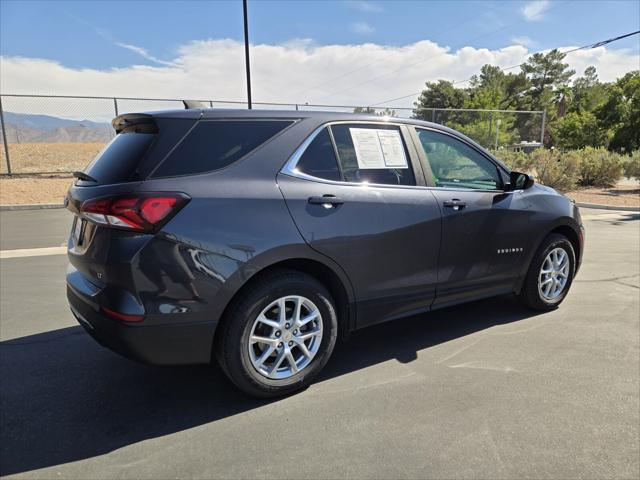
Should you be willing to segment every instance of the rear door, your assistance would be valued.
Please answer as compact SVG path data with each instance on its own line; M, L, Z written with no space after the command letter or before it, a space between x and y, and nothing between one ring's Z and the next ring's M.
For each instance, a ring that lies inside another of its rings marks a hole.
M357 320L359 327L427 310L434 297L437 278L437 263L440 240L440 210L433 195L425 187L423 174L405 126L376 123L339 123L320 129L299 148L278 178L278 183L298 228L310 246L340 264L350 278L358 301Z
M497 165L472 145L442 131L415 127L413 138L418 148L427 179L442 210L442 242L439 259L437 296L433 306L440 306L511 291L514 287L524 253L523 233L526 229L528 202L522 200L521 195L503 190L503 178Z

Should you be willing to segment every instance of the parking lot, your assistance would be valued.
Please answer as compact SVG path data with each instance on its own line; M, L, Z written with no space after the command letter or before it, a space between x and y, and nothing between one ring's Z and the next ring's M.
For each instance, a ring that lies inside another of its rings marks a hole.
M269 402L251 399L238 392L217 369L203 366L171 368L149 367L130 362L99 346L77 325L66 305L64 278L67 258L56 250L19 252L1 260L0 375L0 474L24 478L452 478L637 478L640 474L640 214L583 209L587 238L584 264L565 303L555 312L540 314L525 310L510 296L478 302L357 332L348 343L340 344L319 380L303 393ZM1 251L61 247L69 230L70 216L64 209L0 213Z

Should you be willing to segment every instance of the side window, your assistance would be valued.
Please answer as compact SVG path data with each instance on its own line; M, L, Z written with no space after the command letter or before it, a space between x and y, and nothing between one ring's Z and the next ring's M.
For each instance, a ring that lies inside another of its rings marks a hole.
M329 180L340 181L341 177L332 141L327 128L324 128L314 139L306 149L296 165L296 170L312 176Z
M292 123L291 121L273 120L210 121L204 120L199 122L187 136L150 176L154 178L176 176L208 172L223 168L240 159L267 141Z
M397 126L381 124L377 125L367 124L339 124L331 126L337 150L344 180L348 182L399 185L416 185L415 177L410 164L410 159L403 141L400 130Z
M489 160L468 145L448 135L428 130L416 128L416 131L428 162L431 168L435 185L439 187L451 187L475 189L500 189L502 184L501 178L496 166Z

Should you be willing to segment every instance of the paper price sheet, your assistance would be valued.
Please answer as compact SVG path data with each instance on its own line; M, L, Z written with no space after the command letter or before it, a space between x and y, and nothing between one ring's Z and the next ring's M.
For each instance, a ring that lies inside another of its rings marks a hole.
M356 128L349 128L354 145L358 165L359 169L407 168L407 160L400 133L398 130Z

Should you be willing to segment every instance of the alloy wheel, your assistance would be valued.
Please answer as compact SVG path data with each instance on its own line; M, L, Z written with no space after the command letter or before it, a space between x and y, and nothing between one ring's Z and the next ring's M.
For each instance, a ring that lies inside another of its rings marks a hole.
M317 353L321 344L323 328L322 317L318 308L312 301L305 297L296 295L282 297L272 302L262 310L253 323L248 341L249 354L252 365L262 375L271 379L286 379L305 369L311 362Z
M549 252L542 264L538 278L538 291L542 298L547 301L554 301L562 294L569 278L570 266L569 257L566 251L562 248L555 248Z

